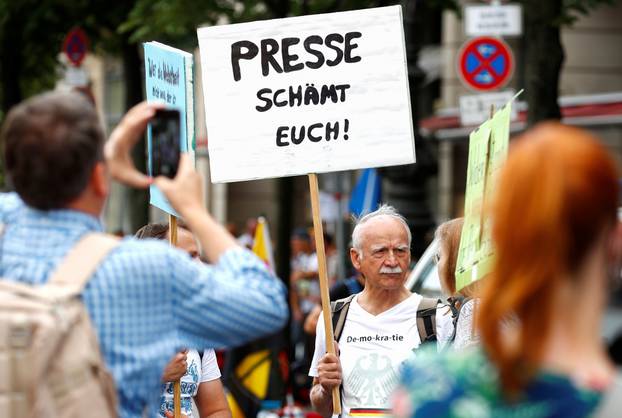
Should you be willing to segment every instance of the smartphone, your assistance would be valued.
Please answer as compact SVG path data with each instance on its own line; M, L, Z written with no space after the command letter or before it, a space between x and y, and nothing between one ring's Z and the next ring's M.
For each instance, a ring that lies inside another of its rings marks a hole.
M156 177L160 175L172 178L176 176L180 158L181 146L181 128L180 111L172 109L161 109L156 111L154 118L150 121L151 129L151 176Z

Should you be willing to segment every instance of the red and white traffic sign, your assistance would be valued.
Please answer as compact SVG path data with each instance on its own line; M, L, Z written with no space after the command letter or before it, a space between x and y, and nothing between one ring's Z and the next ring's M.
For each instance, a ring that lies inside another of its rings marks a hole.
M75 66L80 66L86 55L88 48L88 38L82 29L78 28L73 28L67 35L64 40L62 50L66 55L71 63Z
M458 72L462 81L468 87L480 91L491 91L502 87L508 82L512 75L514 67L514 59L510 48L504 42L497 38L489 37L477 37L466 42L462 47L459 53L458 60Z

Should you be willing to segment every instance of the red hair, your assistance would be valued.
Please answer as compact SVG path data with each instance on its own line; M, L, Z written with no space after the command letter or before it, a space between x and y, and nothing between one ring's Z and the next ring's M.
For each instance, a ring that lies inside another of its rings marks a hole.
M544 123L524 134L512 144L508 159L498 179L497 191L492 208L493 224L492 234L496 249L495 266L484 288L478 322L485 350L499 370L502 384L505 392L511 394L521 389L533 375L540 365L541 351L550 331L552 318L551 303L561 284L576 272L605 229L613 226L616 219L618 192L617 172L615 163L597 139L585 131L555 123ZM517 343L510 346L502 337L501 323L511 317L516 317Z
M445 259L444 272L439 267L439 279L445 291L447 291L449 296L454 296L456 293L456 279L455 274L456 266L460 243L462 229L464 224L464 217L449 220L439 225L435 233L435 237L439 242L439 251Z

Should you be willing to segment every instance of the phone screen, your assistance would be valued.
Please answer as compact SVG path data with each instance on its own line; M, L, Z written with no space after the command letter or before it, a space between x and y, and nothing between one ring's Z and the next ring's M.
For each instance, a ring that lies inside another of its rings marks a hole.
M180 125L180 113L176 110L166 109L156 110L154 118L150 121L151 129L151 157L151 174L154 178L160 175L172 178L176 175L180 157L181 136Z

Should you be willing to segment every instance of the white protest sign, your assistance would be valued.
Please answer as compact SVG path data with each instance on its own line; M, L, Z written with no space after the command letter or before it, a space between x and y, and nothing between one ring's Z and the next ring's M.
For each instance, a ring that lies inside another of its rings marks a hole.
M518 36L522 34L522 6L515 4L508 5L493 5L489 6L483 5L479 6L469 5L465 6L464 13L464 22L465 34L470 37L487 36Z
M401 9L400 5L380 8L202 28L198 29L212 182L227 182L413 163L415 155Z
M508 90L499 92L460 96L459 100L460 112L460 121L462 126L478 125L490 118L491 112L491 108L493 105L495 110L501 108L507 103L512 100L515 94L514 90ZM515 105L511 109L510 120L515 122L518 118L518 113Z

